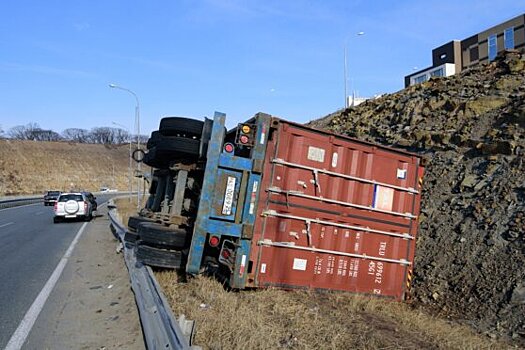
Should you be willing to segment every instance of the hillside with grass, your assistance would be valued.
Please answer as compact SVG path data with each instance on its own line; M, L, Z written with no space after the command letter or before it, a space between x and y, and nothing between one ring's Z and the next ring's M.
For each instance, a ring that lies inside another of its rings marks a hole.
M102 187L111 187L125 192L129 189L128 175L129 161L129 144L117 145L107 145L64 142L26 141L3 139L0 143L0 196L32 194L40 194L50 189L63 190L78 190L97 191ZM136 181L132 181L134 190L136 190ZM133 171L136 163L132 162Z

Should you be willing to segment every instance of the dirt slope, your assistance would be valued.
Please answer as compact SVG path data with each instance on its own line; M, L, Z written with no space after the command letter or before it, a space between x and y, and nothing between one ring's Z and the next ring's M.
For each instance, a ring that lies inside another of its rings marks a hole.
M510 52L489 65L474 68L452 77L435 79L330 115L309 124L319 128L325 128L360 139L404 148L424 155L428 162L426 169L419 237L417 244L414 289L416 302L441 314L461 319L493 337L499 336L510 337L517 343L525 346L525 68L525 54L517 52Z
M50 189L64 190L77 189L96 191L102 186L115 187L124 191L128 190L129 145L111 146L62 142L43 142L8 140L0 140L0 196L24 194L39 194ZM137 184L133 181L134 189Z

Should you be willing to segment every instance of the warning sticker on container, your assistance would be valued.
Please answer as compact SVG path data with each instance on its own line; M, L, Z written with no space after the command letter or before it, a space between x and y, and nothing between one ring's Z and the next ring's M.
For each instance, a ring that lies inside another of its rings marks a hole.
M307 260L305 259L294 258L293 267L294 270L297 270L306 271L307 264Z
M262 274L266 273L266 265L267 264L263 263L261 265L261 272Z
M400 179L406 179L407 171L406 169L397 169L397 178Z
M252 191L250 198L249 213L249 214L253 214L254 213L256 197L257 192L258 188L258 181L254 181Z
M392 211L393 205L394 193L394 189L378 185L374 185L374 195L372 207L378 209L388 211Z
M308 153L307 157L310 161L311 160L319 162L324 162L325 155L325 151L324 149L311 146L309 146L308 149Z
M241 265L239 269L239 276L241 276L242 277L244 273L245 269L246 261L246 255L242 255L241 261Z

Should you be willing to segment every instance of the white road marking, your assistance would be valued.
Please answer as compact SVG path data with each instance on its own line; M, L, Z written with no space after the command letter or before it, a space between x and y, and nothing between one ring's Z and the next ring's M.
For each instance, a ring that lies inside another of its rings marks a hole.
M1 228L14 224L14 222L8 222L8 223L0 225L0 229Z
M34 301L16 330L13 334L4 350L17 350L21 349L26 339L50 294L54 288L64 268L83 232L88 223L86 222L81 227L64 255L41 291Z

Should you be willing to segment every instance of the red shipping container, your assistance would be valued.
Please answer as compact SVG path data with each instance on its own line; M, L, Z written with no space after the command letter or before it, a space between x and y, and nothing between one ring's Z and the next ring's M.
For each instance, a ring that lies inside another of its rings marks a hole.
M276 129L268 140L266 155L250 259L251 266L247 286L262 287L330 289L377 295L403 300L410 286L410 278L413 267L418 218L420 207L422 177L424 169L421 158L413 154L309 128L275 118L272 124Z

